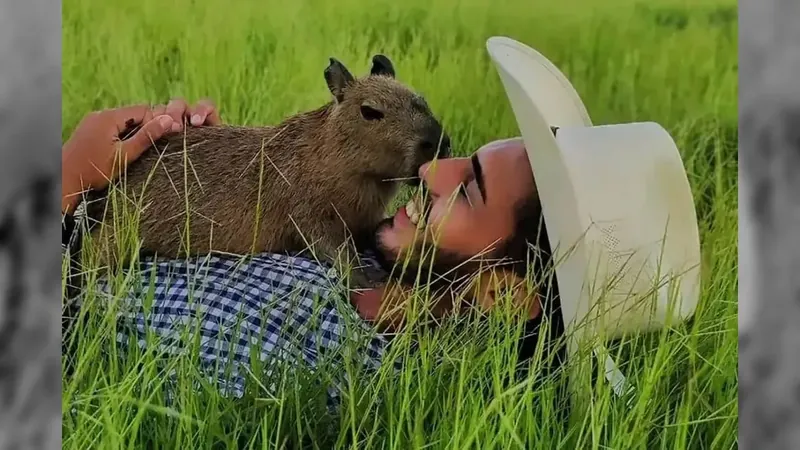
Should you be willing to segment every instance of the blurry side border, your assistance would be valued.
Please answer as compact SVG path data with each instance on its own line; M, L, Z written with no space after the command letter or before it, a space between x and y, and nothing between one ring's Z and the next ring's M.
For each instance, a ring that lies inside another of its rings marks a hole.
M60 237L60 193L61 101L61 3L57 0L0 0L0 292L0 449L53 449L61 447L61 417Z
M789 0L741 0L739 27L739 172L739 323L740 327L739 360L739 444L742 449L779 449L800 448L800 306L800 2Z

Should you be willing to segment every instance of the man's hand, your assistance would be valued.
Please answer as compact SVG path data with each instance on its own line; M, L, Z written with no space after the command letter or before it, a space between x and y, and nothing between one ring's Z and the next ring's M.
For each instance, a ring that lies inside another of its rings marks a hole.
M174 99L168 105L152 107L146 105L130 106L90 113L84 117L72 135L62 148L62 212L71 212L78 203L78 197L81 192L91 189L103 189L123 171L127 164L135 160L157 140L168 133L181 131L185 120L195 126L220 124L221 120L213 104L206 99L191 107L181 99ZM139 127L138 131L121 139L120 135L127 130Z
M350 297L351 302L357 310L361 318L371 322L382 332L398 332L408 323L406 315L411 312L415 318L412 322L420 323L435 322L443 318L453 310L454 301L450 290L439 292L426 292L423 296L429 300L424 304L409 305L409 300L418 299L422 296L415 292L413 288L395 280L390 280L389 282L379 287L352 293Z
M198 127L203 126L215 126L223 124L214 103L207 99L202 100L190 107L185 100L178 98L172 100L166 105L160 105L153 108L152 111L153 116L169 115L174 121L173 126L170 131L182 131L184 125L187 120L192 126Z
M487 270L474 274L467 283L463 283L450 289L442 288L416 294L414 289L396 280L391 280L386 284L377 288L351 294L351 301L363 319L373 322L379 330L396 332L407 324L406 315L410 312L417 323L436 322L450 314L468 309L475 309L487 313L493 309L507 307L527 320L533 319L541 314L541 300L537 292L528 290L526 280L505 268ZM409 304L409 301L420 301L424 297L426 304Z

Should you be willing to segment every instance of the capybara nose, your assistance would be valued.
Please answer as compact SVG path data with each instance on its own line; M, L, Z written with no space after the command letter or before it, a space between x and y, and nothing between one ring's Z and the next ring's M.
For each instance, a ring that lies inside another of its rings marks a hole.
M439 151L439 158L449 158L451 155L451 141L449 135L444 134Z
M437 156L438 159L449 158L451 153L451 143L448 135L438 131L439 132L429 134L429 137L421 142L421 148L427 160L430 160Z

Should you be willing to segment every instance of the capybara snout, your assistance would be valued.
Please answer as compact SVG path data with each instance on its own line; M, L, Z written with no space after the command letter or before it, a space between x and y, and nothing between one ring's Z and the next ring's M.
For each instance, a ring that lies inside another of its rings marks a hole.
M448 158L452 155L450 138L438 121L431 119L431 123L423 129L415 146L412 153L412 161L409 173L405 176L406 184L415 187L419 186L420 182L418 177L419 169L425 164L435 159L443 159Z
M423 134L422 139L419 144L420 157L424 159L423 163L435 159L442 159L451 157L451 147L450 138L438 121L434 121L434 123L427 127Z

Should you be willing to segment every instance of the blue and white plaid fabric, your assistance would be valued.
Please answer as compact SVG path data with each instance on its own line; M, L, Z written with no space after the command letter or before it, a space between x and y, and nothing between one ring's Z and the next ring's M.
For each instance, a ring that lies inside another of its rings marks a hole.
M270 375L269 363L288 362L291 367L302 364L313 369L325 359L335 364L344 348L358 348L363 351L357 356L367 369L377 369L389 342L388 337L375 332L356 312L342 291L337 291L338 282L335 271L310 259L279 254L262 254L246 259L209 256L188 260L142 260L137 279L126 281L127 295L122 295L122 307L118 314L121 325L116 339L125 350L132 339L143 349L152 344L147 335L158 337L159 351L171 356L186 351L186 344L199 339L199 364L209 375L209 380L218 385L223 395L243 396L247 382L263 386L263 380L253 380L250 363L255 356L264 365L265 374ZM98 292L120 297L119 288L114 288L104 278L97 285ZM329 401L338 397L336 388L328 388ZM361 261L377 266L374 260L366 255Z

